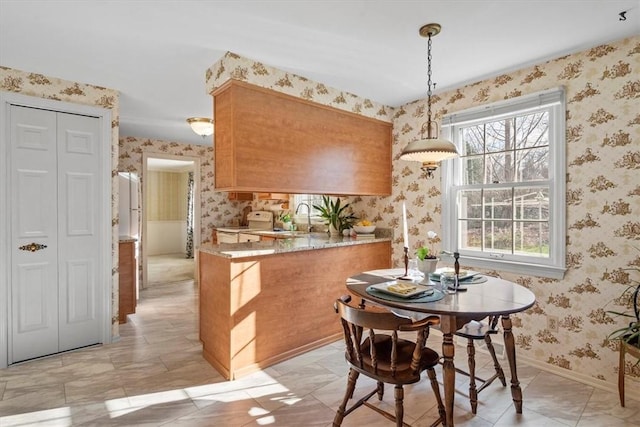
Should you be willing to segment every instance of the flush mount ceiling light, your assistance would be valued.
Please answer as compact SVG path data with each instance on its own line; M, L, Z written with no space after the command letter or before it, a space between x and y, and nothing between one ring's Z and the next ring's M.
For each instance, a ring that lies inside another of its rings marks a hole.
M428 80L427 103L428 107L427 116L427 122L422 125L421 132L421 139L411 142L402 150L400 158L401 160L422 162L421 169L425 171L428 178L433 178L433 173L437 168L440 161L458 156L456 146L451 142L445 139L439 138L439 129L437 123L432 119L431 104L432 87L431 74L431 56L432 37L438 34L441 29L441 25L434 23L424 25L420 28L419 32L422 37L428 38L427 53L428 73L427 71ZM426 139L424 136L425 130L427 134Z
M205 137L213 134L214 129L213 128L213 120L208 118L200 117L193 117L186 120L189 124L194 132L204 138Z

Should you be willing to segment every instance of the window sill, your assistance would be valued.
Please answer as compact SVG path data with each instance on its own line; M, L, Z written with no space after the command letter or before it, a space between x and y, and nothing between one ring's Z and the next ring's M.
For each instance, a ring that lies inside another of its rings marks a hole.
M488 259L475 257L461 254L459 260L461 265L486 269L490 269L523 275L548 278L562 280L567 268L554 266L503 260ZM453 263L453 257L448 255L442 255L441 257Z

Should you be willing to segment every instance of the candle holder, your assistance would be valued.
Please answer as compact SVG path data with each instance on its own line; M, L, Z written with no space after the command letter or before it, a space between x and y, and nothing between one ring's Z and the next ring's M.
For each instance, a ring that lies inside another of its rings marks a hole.
M456 292L463 292L467 290L466 288L460 286L459 273L460 269L459 260L459 255L458 251L453 253L454 259L454 266L455 278L454 287L449 287L450 290L454 290Z
M403 276L396 277L398 278L396 279L403 280L413 280L413 278L408 275L408 264L409 258L408 251L408 247L404 246L404 259L405 271Z

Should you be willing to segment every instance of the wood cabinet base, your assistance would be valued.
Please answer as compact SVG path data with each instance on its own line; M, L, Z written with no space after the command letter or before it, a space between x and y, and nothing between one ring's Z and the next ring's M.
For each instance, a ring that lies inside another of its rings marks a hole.
M391 267L391 250L390 241L235 259L217 256L204 252L200 252L200 335L205 359L227 379L234 379L330 343L341 337L341 327L333 306L335 299L346 293L345 281L347 277L362 271Z
M135 242L119 242L119 324L127 323L127 315L135 313L136 307L136 280L137 268L135 256Z

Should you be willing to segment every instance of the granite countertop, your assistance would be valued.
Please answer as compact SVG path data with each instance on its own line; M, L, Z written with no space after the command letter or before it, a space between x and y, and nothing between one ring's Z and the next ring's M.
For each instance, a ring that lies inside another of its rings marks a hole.
M201 246L198 250L214 255L231 258L251 257L309 250L313 250L379 242L390 242L391 238L383 233L375 235L375 237L362 239L350 237L334 236L330 236L326 233L297 234L296 237L272 239L258 242L246 242L234 244L210 244Z
M119 243L123 243L136 242L138 239L134 237L125 235L120 235L119 238Z

